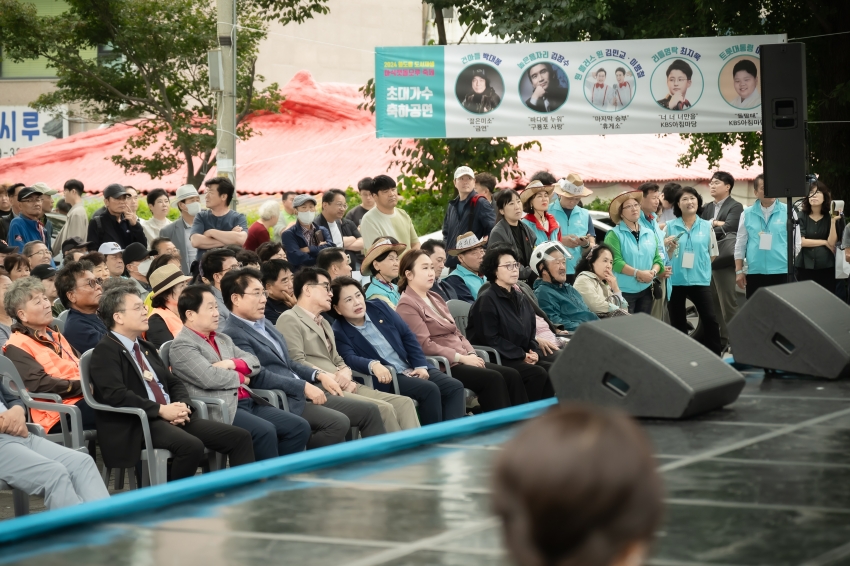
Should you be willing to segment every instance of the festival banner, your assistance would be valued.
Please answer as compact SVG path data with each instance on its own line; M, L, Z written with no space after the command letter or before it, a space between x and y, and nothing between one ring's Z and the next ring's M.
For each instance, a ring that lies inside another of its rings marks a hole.
M376 49L376 97L377 137L406 138L450 138L507 136L725 132L761 131L760 44L786 43L786 35L774 35L526 44L504 44L404 47L380 47Z

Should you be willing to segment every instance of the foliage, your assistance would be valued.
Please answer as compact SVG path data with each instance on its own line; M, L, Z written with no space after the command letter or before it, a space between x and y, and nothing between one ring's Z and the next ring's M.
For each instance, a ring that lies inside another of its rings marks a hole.
M40 96L32 106L46 111L65 105L81 108L69 117L107 124L132 123L138 131L128 137L121 154L110 158L129 174L143 173L157 179L187 166L187 182L198 186L216 160L215 94L209 88L207 52L218 47L216 4L202 0L67 0L71 9L57 16L38 16L34 5L14 0L0 0L0 47L5 58L18 62L43 56L58 78L56 90ZM238 34L237 111L237 135L244 140L255 134L244 119L259 111L278 112L283 98L276 84L257 90L265 78L256 74L255 65L259 42L267 36L262 6L250 1L240 1L238 17L244 28ZM264 0L266 7L278 6L281 17L306 17L302 11L322 2L278 1Z
M459 12L459 21L473 33L487 32L510 41L541 42L692 37L786 33L790 40L850 30L850 13L845 2L801 2L794 0L743 0L736 2L683 2L676 0L662 0L649 4L634 0L438 0L439 7L454 6ZM850 34L805 39L807 54L808 112L810 122L845 120L850 110L850 75L835 70L850 68ZM850 146L850 131L842 124L810 123L813 170L821 174L834 193L847 196L850 164L845 156ZM686 165L702 154L714 165L724 149L737 142L742 143L742 165L748 166L761 161L761 137L759 133L721 134L696 134L689 136L692 145L679 161Z
M95 198L91 199L86 199L83 204L85 210L88 218L90 219L95 212L103 207L104 205L102 198ZM140 198L138 203L137 216L141 219L148 219L152 218L152 214L146 202L143 198ZM167 218L172 221L176 220L180 215L179 211L176 207L171 207L167 215Z
M608 212L611 201L611 199L603 200L596 196L592 202L583 204L586 209L596 211Z
M327 0L254 0L254 3L263 10L265 17L269 19L275 19L284 25L292 23L303 23L307 20L313 18L314 14L327 14L331 10L326 6Z

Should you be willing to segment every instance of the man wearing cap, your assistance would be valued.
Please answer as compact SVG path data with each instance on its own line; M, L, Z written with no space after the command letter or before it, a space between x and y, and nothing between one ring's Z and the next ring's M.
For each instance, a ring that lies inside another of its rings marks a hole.
M49 247L53 240L53 236L54 228L52 222L47 218L47 213L51 212L53 207L52 196L57 194L57 191L53 190L45 182L38 182L32 185L32 188L41 194L42 204L42 214L40 220L44 226L46 241Z
M588 321L598 320L598 316L589 310L580 293L571 286L566 280L566 265L569 254L560 242L548 242L536 247L532 254L532 260L531 267L539 277L534 284L534 295L538 298L539 307L544 311L551 322L562 327L566 330L572 332L582 323Z
M86 239L91 242L92 248L99 248L104 242L114 242L125 248L135 241L147 247L147 242L143 228L131 206L131 196L124 186L117 184L112 184L103 189L104 207L94 213L88 227Z
M308 194L297 195L293 203L297 214L297 220L293 225L282 232L281 239L288 260L296 272L302 267L315 265L316 259L321 250L335 246L329 229L314 222L316 215L315 210L317 202L313 196Z
M152 290L147 278L147 269L150 265L149 257L150 253L144 245L134 242L123 251L123 260L128 277L137 287L140 297L144 299Z
M42 216L42 208L41 193L30 187L25 187L16 192L21 208L21 214L11 221L8 234L8 243L22 252L25 245L32 241L40 241L46 245L49 242L44 224L40 220Z
M479 239L489 235L495 223L495 212L489 201L478 194L475 188L475 174L469 166L461 166L454 173L454 184L458 192L458 196L449 202L442 227L443 240L447 242L456 242L459 235L469 231ZM452 269L459 263L455 256L451 256L447 259L446 266Z
M106 242L101 244L97 251L106 257L106 263L110 278L123 277L124 270L123 251L121 247L116 242Z
M360 229L363 237L364 249L370 249L377 238L389 236L406 245L408 250L419 249L420 243L411 219L404 210L397 208L398 200L397 184L392 178L386 175L379 175L372 179L369 189L375 199L376 206L365 214L362 219Z
M245 215L230 209L230 204L235 196L235 188L231 181L223 176L207 180L204 184L206 188L205 200L207 209L199 212L195 216L192 228L190 242L198 250L208 250L234 244L241 246L246 242L248 230L247 221Z
M66 216L66 222L58 234L53 244L52 251L54 256L60 255L60 245L62 249L61 255L65 255L64 245L66 240L77 239L82 242L85 241L88 229L88 218L83 204L84 184L76 179L70 179L64 183L64 188L63 199L72 207Z
M195 217L200 211L200 195L192 184L187 184L178 188L175 195L174 202L180 213L181 218L164 227L160 231L160 238L166 238L172 242L179 252L181 267L181 271L185 274L189 274L192 263L197 259L197 251L190 241Z
M57 312L54 302L58 297L55 285L55 278L57 271L56 269L48 264L40 264L31 270L30 276L40 279L45 290L45 294L52 305L52 310L54 318L62 309Z
M457 295L457 300L462 300L471 304L476 300L480 288L487 280L478 274L485 252L485 247L487 240L487 235L480 240L471 231L457 236L456 246L447 253L458 259L458 265L444 280L445 284L453 289Z
M79 252L84 254L88 253L88 246L91 244L79 237L73 237L63 241L61 244L61 256L63 257L71 252Z
M569 250L572 257L567 264L567 280L571 285L575 279L575 267L584 252L595 244L595 231L590 214L585 208L578 206L582 198L592 195L592 191L585 186L582 180L577 174L571 173L564 179L556 180L550 173L543 171L536 174L531 178L554 186L554 191L558 198L553 198L548 210L554 217L561 229L561 243Z
M68 311L65 323L65 335L70 344L79 352L84 352L93 348L107 332L106 326L96 313L102 293L101 280L97 279L91 271L91 264L86 261L68 263L57 271L55 281L56 292L60 301Z

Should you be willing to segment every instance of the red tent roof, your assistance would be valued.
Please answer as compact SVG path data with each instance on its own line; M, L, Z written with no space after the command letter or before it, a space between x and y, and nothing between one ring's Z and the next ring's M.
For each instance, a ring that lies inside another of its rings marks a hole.
M360 178L386 173L393 156L388 150L396 140L376 138L374 116L356 108L363 101L354 84L316 83L308 72L302 70L282 89L286 97L281 114L270 114L253 117L250 123L258 135L237 144L237 185L240 193L318 192L333 187L355 186ZM544 150L522 152L519 165L528 175L540 169L549 169L559 176L575 171L588 183L637 183L653 180L705 180L711 177L704 157L688 168L676 167L676 159L688 146L678 135L611 135L511 138L516 143L537 138ZM21 151L13 157L0 160L0 182L44 182L57 189L70 177L84 181L88 192L98 193L110 183L119 182L147 191L160 186L173 190L185 182L184 170L155 181L143 175L128 175L110 161L133 131L132 125L116 125L79 134ZM741 180L751 180L759 171L741 169L739 147L726 150L719 167ZM396 176L399 169L393 168L388 174Z

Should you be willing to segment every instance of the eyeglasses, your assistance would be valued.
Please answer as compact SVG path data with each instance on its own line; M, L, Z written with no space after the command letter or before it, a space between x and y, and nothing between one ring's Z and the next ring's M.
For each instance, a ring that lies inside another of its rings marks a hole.
M264 297L268 298L269 294L267 290L261 290L263 291L259 291L248 293L243 293L240 295L245 296L250 296L248 295L255 297L255 298Z
M234 271L242 268L243 266L243 264L241 263L237 263L235 264L229 268L222 270L225 271Z
M94 289L103 284L103 279L99 278L94 278L81 283L77 286L88 286Z
M520 264L517 262L512 262L514 263L501 264L497 267L502 267L508 270L509 271L517 271L519 268Z
M622 209L623 210L639 209L640 207L640 205L639 204L635 204L633 205L623 206Z
M330 284L328 283L316 283L312 284L308 284L308 286L315 286L322 287L324 288L326 292L330 292Z
M28 254L27 258L28 257L31 257L41 255L48 255L49 257L50 252L47 248L43 250L38 251L31 253L33 254Z
M147 310L144 304L145 303L138 303L136 307L131 308L127 309L120 309L115 312L125 312L127 311L142 312Z

